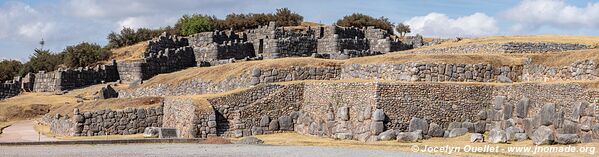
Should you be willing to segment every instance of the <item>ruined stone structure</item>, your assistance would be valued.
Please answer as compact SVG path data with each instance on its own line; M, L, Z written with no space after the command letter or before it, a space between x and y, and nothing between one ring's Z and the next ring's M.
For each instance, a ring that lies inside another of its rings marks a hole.
M12 97L17 95L20 94L21 90L21 78L19 77L17 77L12 80L7 81L1 84L0 85L0 100Z
M498 43L476 44L472 44L449 47L437 48L422 49L409 52L412 53L448 53L446 54L455 53L539 53L556 52L560 52L572 50L576 50L587 49L591 47L588 45L579 44L563 43L541 42L508 42L504 43Z
M115 62L111 64L107 65L100 65L93 67L89 67L73 69L60 69L56 71L50 72L45 72L41 71L35 74L33 85L32 89L29 91L40 92L52 92L57 91L68 90L82 87L97 84L104 82L113 82L119 79L117 72L117 66ZM32 85L27 85L30 87Z

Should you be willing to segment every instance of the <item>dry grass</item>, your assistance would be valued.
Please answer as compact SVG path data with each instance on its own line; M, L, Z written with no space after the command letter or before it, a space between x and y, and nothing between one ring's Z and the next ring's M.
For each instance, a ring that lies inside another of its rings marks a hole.
M391 150L395 151L412 152L411 147L414 145L418 145L422 149L426 146L442 147L447 146L464 148L467 145L474 147L483 147L487 145L491 147L497 147L501 149L507 150L507 147L533 147L532 142L530 141L514 142L510 144L499 144L477 143L470 143L469 140L470 134L454 138L433 138L417 143L402 143L395 141L379 141L366 143L352 140L337 140L312 136L301 135L296 133L283 133L279 134L261 135L255 136L265 142L265 144L280 145L307 146L314 146L335 147L357 149ZM433 153L439 155L466 156L524 156L534 155L530 153L507 153L507 151L500 151L496 153L478 153L466 152L462 151L450 154L444 153ZM534 154L540 156L594 156L587 153L541 153L539 154ZM578 144L572 146L583 146L598 147L599 143L591 143L587 144Z
M239 76L243 73L251 70L257 67L261 68L280 67L303 66L324 66L337 65L343 62L338 61L322 59L306 58L283 58L281 59L266 60L256 61L248 61L209 67L202 67L190 68L176 72L171 73L167 74L163 74L156 76L148 81L144 82L143 86L145 87L161 83L161 84L166 82L177 83L195 78L199 78L204 80L213 81L221 81L229 77Z
M257 61L251 61L228 64L210 67L195 67L172 73L158 75L145 82L141 87L148 87L159 84L167 84L176 85L187 80L196 79L218 82L230 77L236 77L249 72L254 68L258 67L263 68L286 68L294 66L310 66L314 67L323 66L335 66L347 64L394 64L417 63L435 63L458 64L491 64L495 66L512 65L522 65L527 58L532 58L533 64L539 64L558 67L570 65L574 62L587 59L599 62L599 49L589 49L556 53L534 54L414 54L392 53L382 55L356 58L345 60L332 60L309 58L288 58Z
M47 113L54 114L72 115L73 108L80 108L83 110L90 110L110 108L111 109L122 109L128 107L150 106L158 104L161 100L161 98L150 97L148 98L124 99L111 99L94 101L93 94L100 90L106 84L99 84L80 89L76 89L62 95L57 95L48 92L36 93L30 93L26 92L14 97L0 101L0 117L4 117L10 121L31 119L40 117ZM83 104L77 104L77 98L82 98L84 102ZM121 89L121 86L113 86L117 89Z
M33 126L34 130L35 130L45 136L54 138L60 140L110 140L131 139L144 139L143 134L122 135L114 135L94 136L58 136L54 134L50 131L50 127L45 125L36 124Z
M494 36L478 38L469 38L463 39L459 41L447 41L437 45L419 48L420 49L427 49L438 48L459 46L473 44L503 43L512 42L542 42L563 43L584 44L593 47L599 47L599 36L572 36L550 35L533 35L529 36Z
M112 49L112 55L109 60L117 60L122 61L133 60L142 59L143 55L146 50L148 46L148 41L144 41L133 45L115 49Z

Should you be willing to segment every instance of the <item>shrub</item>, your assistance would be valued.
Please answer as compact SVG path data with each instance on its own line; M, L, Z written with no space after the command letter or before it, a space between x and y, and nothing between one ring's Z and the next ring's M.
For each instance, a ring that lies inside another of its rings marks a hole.
M179 19L176 25L175 24L175 28L178 28L180 36L181 35L186 36L194 34L201 32L213 31L216 29L215 22L217 20L216 17L212 17L207 15L193 14L195 15L185 15Z
M131 45L157 37L163 32L175 33L174 28L168 27L156 29L140 28L136 30L129 28L126 27L122 29L119 33L111 32L107 37L108 43L105 48L117 48Z
M7 80L11 80L14 78L12 77L18 76L19 72L23 65L22 64L20 61L12 60L4 60L0 61L0 82L3 82Z
M92 65L100 61L106 60L110 57L111 53L106 49L96 44L92 44L85 42L72 46L68 46L64 51L64 62L65 66L70 67L83 67Z
M336 25L340 26L349 27L351 26L356 27L362 27L373 26L376 28L387 30L387 31L392 32L393 30L393 24L387 19L389 18L381 17L377 19L370 16L359 13L353 13L353 14L349 16L345 16L341 19L336 22Z
M63 54L55 54L49 51L50 50L34 49L35 53L31 56L28 62L24 64L22 69L20 70L19 75L23 76L25 74L30 72L35 73L39 71L53 71L57 69L62 64Z
M303 17L300 15L291 11L287 8L280 8L282 9L277 9L277 11L275 15L276 18L276 22L277 26L296 26L300 25L303 20Z
M402 23L399 24L395 27L397 28L395 28L398 33L400 33L400 36L403 37L408 33L411 33L411 29L410 29L409 25L406 25Z
M235 14L235 13L227 15L225 19L218 25L218 29L224 30L225 29L231 29L238 31L242 31L246 29L254 29L260 26L268 25L272 21L276 22L276 26L295 26L300 25L303 20L302 16L298 14L293 12L286 8L277 9L276 14L268 13L269 14L261 13L239 14ZM216 21L221 21L220 19Z

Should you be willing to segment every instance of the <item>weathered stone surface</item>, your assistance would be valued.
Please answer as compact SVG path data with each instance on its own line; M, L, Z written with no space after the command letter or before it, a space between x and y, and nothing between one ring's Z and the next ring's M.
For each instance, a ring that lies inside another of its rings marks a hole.
M268 127L270 122L270 118L268 116L264 115L263 117L262 115L259 126L262 127Z
M557 134L556 137L557 137L555 141L556 143L561 144L574 144L579 142L579 139L577 134Z
M505 129L505 131L508 141L512 141L516 140L516 138L515 134L518 133L524 133L524 130L523 129L512 126Z
M496 110L500 110L502 109L505 102L506 98L505 96L496 96L494 97L493 106L495 108L492 108Z
M497 81L501 83L513 83L513 81L509 78L503 75L499 75L498 77L497 75Z
M376 109L372 115L372 119L375 121L383 121L385 119L385 115L382 109Z
M530 138L533 140L533 144L538 145L551 144L555 141L555 137L553 133L552 129L546 126L541 126L535 130L532 137Z
M579 101L581 102L576 102L574 105L572 113L572 119L574 122L578 122L579 120L583 115L585 111L588 107L588 103L587 102Z
M489 134L489 142L492 143L506 143L508 139L507 140L507 136L505 132L506 131L500 130L502 129L494 128L496 129L492 129Z
M594 139L599 139L599 124L594 124L596 125L593 125L592 130L592 134L593 132L592 137Z
M348 121L350 117L349 116L349 108L344 106L345 107L340 107L338 110L336 118L339 120L346 121Z
M467 133L468 131L468 129L466 128L453 128L455 129L451 129L449 134L449 138L451 138L461 136Z
M378 139L381 141L384 141L395 140L397 136L397 131L393 130L388 130L383 132L378 135Z
M374 121L376 122L371 122L371 124L370 128L373 134L377 135L378 134L379 134L384 131L384 123L381 121Z
M275 120L272 120L269 125L268 127L270 131L275 131L279 130L279 122L276 118Z
M528 135L525 133L516 133L515 136L516 141L523 141L528 139Z
M158 138L159 136L160 128L156 127L147 127L144 129L143 136L146 138Z
M439 125L433 122L429 125L429 129L427 135L433 137L443 137L445 130L443 130L443 128Z
M400 132L396 137L399 142L417 142L421 140L422 140L423 136L422 135L422 131L420 130L416 130L418 131L410 132Z
M291 118L292 117L286 116L281 116L281 118L280 116L278 120L279 122L279 126L280 130L291 131L293 131L293 122Z
M468 129L468 132L473 133L475 132L475 127L473 123L469 122L463 122L462 125L462 127Z
M522 98L517 104L515 108L516 114L518 118L526 118L528 115L529 106L530 102L530 99L526 98Z
M513 108L514 108L512 104L506 103L505 105L504 103L503 112L503 120L507 120L512 118L513 114Z
M411 132L413 132L417 130L421 130L424 133L428 133L428 124L426 120L420 118L412 117L411 121L410 119L409 127L408 131Z
M478 119L481 120L486 120L487 118L487 112L483 110L481 110L477 115Z
M546 126L552 125L556 116L555 108L555 104L549 103L544 105L538 116L540 116L540 124Z
M244 137L240 140L235 143L237 144L241 144L256 145L263 144L264 142L264 141L255 137L251 136L247 137Z
M159 138L177 138L178 136L177 129L173 128L159 128ZM132 131L136 131L131 129L130 128L129 133L134 134Z
M483 121L479 121L475 123L474 122L475 131L473 132L477 133L481 133L481 134L485 132L486 130L486 125L487 123Z
M583 132L585 131L581 132L580 137L580 142L584 143L588 143L592 142L593 137L591 136L593 136L591 132Z
M451 130L455 128L462 128L462 123L460 122L451 122L450 124L449 122L448 130Z
M485 142L484 139L484 138L483 134L477 133L473 133L472 135L471 133L470 142L474 143L475 142Z

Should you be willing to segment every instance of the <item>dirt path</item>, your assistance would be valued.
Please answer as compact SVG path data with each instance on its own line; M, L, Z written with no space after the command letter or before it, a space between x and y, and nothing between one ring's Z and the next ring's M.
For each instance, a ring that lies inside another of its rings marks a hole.
M30 120L25 120L27 121L20 121L13 124L11 126L4 129L2 134L0 134L0 142L23 142L44 141L54 141L58 139L56 139L44 136L45 135L40 135L33 129L34 122Z

